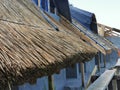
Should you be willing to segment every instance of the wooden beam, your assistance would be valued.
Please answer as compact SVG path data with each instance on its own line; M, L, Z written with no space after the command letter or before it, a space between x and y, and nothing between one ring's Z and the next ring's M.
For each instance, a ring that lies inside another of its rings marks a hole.
M102 27L98 27L98 35L102 36L103 38L105 34L104 28L105 30L105 28L103 25Z
M49 75L48 78L48 82L49 90L54 90L54 85L52 75Z
M112 30L117 32L120 33L120 30L115 28L112 28Z
M96 74L97 70L97 66L96 64L89 78L87 83L86 88L88 88L91 83L91 77Z
M90 87L89 86L87 90L105 90L108 86L114 75L116 71L116 69L112 69L114 70L107 70L93 83Z
M40 9L40 0L38 0L38 6Z
M92 74L91 79L93 82L98 78L101 76L99 75L93 75ZM113 80L120 80L120 75L114 75L112 79Z
M81 71L81 77L82 83L82 87L85 87L85 76L84 67L84 63L82 62L80 63Z
M108 26L98 23L96 24L100 27L104 27L110 29L111 29L113 28Z
M114 34L118 35L116 33L120 33L120 30L119 29L114 28L105 25L107 25L99 24L99 23L97 23L98 28L101 28L104 27L104 31L105 31L105 37L107 37L107 36L111 36L111 33L113 34L114 37ZM116 33L115 33L116 32ZM114 33L114 34L113 34Z

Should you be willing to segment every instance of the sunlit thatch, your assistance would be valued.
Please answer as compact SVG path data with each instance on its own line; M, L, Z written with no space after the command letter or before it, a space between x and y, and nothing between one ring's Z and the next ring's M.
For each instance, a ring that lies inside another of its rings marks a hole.
M27 82L29 82L38 78L39 77L52 74L59 70L68 66L76 63L77 62L85 61L89 60L95 55L97 51L92 47L86 43L79 39L79 37L74 34L72 36L72 33L70 34L64 32L65 27L63 29L60 25L60 31L55 31L44 19L41 14L36 8L30 1L31 0L0 0L0 87L5 87L6 83L8 82L14 84L21 84ZM27 3L28 7L25 5Z

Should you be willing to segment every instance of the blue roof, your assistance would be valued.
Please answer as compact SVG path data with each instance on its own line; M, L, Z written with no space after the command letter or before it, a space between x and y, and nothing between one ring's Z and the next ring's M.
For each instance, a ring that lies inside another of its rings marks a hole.
M73 18L81 24L90 30L96 33L97 33L97 28L96 19L94 13L89 12L81 9L75 8L77 7L70 6L71 17Z
M83 10L77 8L72 6L69 6L68 0L50 0L50 4L51 10L55 8L56 7L59 13L69 20L70 22L71 20L71 16L73 18L88 29L89 30L93 31L93 32L97 33L97 28L96 19L94 13L93 13ZM41 0L40 5L41 3L41 8L47 11L48 11L48 1L46 0ZM31 0L37 5L38 5L38 0Z
M70 11L69 6L68 0L50 0L50 6L51 8L50 9L52 12L55 7L56 7L59 14L60 14L66 18L70 21L71 21ZM46 11L48 11L48 0L40 0L40 4L42 9ZM31 0L37 5L38 5L38 0Z

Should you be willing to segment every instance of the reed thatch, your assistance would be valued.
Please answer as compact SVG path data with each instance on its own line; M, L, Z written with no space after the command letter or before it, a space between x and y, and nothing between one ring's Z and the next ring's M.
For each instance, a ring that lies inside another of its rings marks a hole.
M14 84L23 84L23 83L32 81L39 77L52 74L59 70L68 66L77 63L75 62L80 62L90 60L96 53L98 51L80 39L79 38L79 37L74 34L73 35L70 31L71 34L65 32L64 29L67 29L66 28L59 26L60 31L55 31L46 21L41 14L37 9L32 3L30 0L0 0L0 87L7 85L7 82Z

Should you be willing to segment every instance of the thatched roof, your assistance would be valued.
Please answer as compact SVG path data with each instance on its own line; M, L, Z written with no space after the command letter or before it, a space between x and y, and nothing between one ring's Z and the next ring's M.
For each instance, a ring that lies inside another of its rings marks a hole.
M67 33L63 30L67 29L59 25L59 31L57 31L49 25L38 10L37 9L30 1L31 0L0 0L0 87L1 87L5 86L8 81L11 83L15 84L20 84L34 80L39 77L52 74L59 70L68 66L77 63L75 62L80 62L89 60L95 55L97 51L92 47L83 41L76 35L71 32Z

